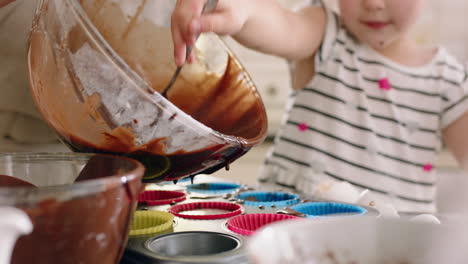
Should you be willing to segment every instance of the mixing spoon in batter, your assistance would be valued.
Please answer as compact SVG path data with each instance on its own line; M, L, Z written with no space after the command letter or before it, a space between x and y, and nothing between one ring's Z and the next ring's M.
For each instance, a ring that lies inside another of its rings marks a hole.
M161 94L166 98L167 98L167 94L170 88L172 87L176 80L182 68L182 66L178 66L169 83L162 92ZM218 1L219 0L208 0L205 4L202 10L202 14L211 12L212 11L216 8ZM192 50L192 46L187 46L186 49L186 56L187 58Z

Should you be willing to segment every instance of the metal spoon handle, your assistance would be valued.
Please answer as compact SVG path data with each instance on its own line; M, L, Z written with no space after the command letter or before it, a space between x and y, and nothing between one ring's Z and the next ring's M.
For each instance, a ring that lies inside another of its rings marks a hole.
M169 83L162 92L161 94L166 98L167 98L167 93L168 91L172 86L175 82L182 68L182 66L178 66L176 70L171 79ZM218 1L219 0L207 0L202 10L202 14L211 12L216 8ZM187 46L186 49L186 57L188 57L192 50L192 46ZM197 35L196 38L197 40L199 35Z
M202 10L202 14L204 13L208 13L213 11L216 7L218 3L218 0L207 0L207 1L204 6Z

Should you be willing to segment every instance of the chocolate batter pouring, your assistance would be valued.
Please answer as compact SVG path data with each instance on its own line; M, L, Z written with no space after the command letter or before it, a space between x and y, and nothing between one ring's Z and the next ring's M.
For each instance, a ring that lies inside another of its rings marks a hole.
M41 16L37 18L30 40L29 58L29 73L33 95L40 111L49 124L74 151L87 152L115 153L132 157L142 162L148 168L144 180L154 182L166 180L175 180L200 173L210 173L228 165L264 139L267 126L266 113L261 99L249 77L234 56L213 36L201 36L197 43L202 43L194 49L197 59L195 63L185 66L168 95L169 101L165 100L159 93L168 83L175 69L172 54L172 41L170 37L170 29L161 22L163 14L170 17L170 10L160 13L164 6L175 1L125 1L125 6L110 0L83 0L79 1L93 25L84 23L87 31L77 21L75 13L78 1L72 0L64 1L50 0L43 3ZM222 47L222 52L215 52L214 66L210 64L210 49Z

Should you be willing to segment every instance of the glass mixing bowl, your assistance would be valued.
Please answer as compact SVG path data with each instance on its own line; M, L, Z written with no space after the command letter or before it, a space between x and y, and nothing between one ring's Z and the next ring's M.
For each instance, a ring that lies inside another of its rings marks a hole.
M0 206L16 207L26 212L33 224L33 233L19 238L13 251L12 264L35 263L118 263L123 253L127 241L130 224L136 205L138 195L142 188L141 180L145 168L137 161L120 156L100 155L93 156L79 153L55 154L23 153L25 154L0 154Z
M147 168L144 181L156 182L174 180L202 173L211 173L224 167L264 140L267 130L267 118L263 102L248 74L221 39L212 34L201 34L193 50L196 62L184 66L178 78L165 98L160 93L168 84L176 69L174 62L170 23L171 14L176 0L44 0L39 2L30 39L28 54L29 77L33 96L43 117L73 151L84 152L116 153L129 156L142 162Z

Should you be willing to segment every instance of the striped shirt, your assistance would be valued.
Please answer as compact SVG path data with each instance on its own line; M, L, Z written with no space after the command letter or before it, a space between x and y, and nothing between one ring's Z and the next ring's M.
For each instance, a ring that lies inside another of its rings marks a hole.
M347 181L361 190L368 189L380 200L391 203L401 212L435 212L436 172L433 165L442 145L441 131L462 115L468 108L467 96L468 92L467 70L443 48L439 48L432 61L421 67L408 67L389 60L367 46L359 43L349 34L340 22L338 15L327 9L327 27L323 42L314 59L316 74L304 88L291 94L287 106L286 115L263 167L260 180L273 179L277 184L293 187L298 191L312 194L319 183L334 181Z

